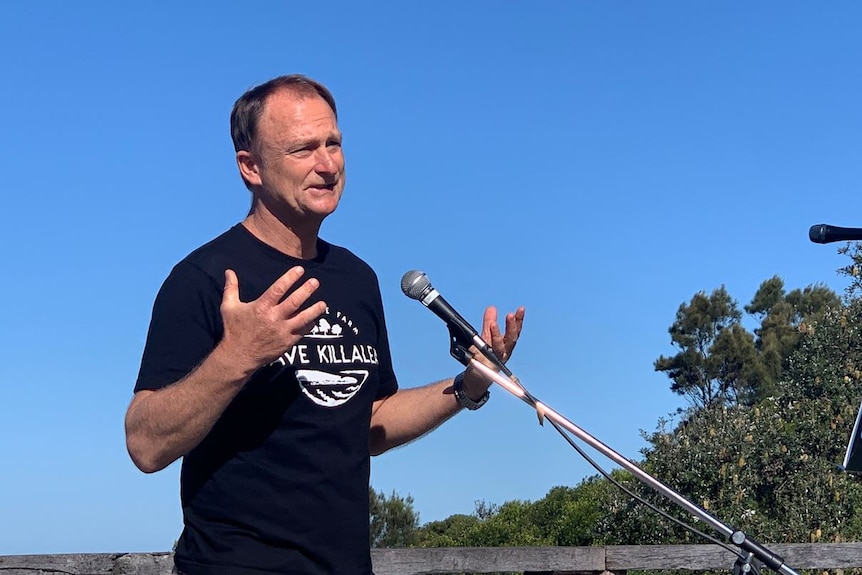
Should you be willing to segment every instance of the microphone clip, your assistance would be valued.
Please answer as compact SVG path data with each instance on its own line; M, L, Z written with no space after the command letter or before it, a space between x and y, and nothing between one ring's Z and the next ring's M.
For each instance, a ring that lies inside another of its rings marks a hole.
M450 336L450 355L467 368L474 354L468 350L473 345L473 341L461 330L450 324L447 326Z

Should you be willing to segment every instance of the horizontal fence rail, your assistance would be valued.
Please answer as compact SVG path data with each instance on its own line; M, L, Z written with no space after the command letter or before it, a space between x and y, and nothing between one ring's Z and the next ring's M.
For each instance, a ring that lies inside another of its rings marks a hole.
M648 570L682 569L696 571L731 570L737 557L718 545L634 545L630 546L557 547L500 547L470 548L462 547L373 549L372 553L375 575L424 575L466 573L523 572L527 574L543 575L623 573L629 570ZM98 554L14 555L0 557L0 575L171 575L174 557L169 553ZM784 558L786 564L794 569L845 569L862 568L862 542L847 543L785 544L769 544L768 549Z

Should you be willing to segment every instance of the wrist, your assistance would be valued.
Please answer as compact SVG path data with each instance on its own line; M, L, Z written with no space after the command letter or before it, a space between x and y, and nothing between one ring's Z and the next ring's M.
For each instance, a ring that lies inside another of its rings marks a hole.
M459 406L471 410L475 410L480 408L486 403L490 395L487 387L477 391L474 386L472 389L465 386L465 382L468 378L467 372L461 372L453 379L453 387L455 398Z
M260 366L256 365L253 359L244 357L246 356L233 350L222 340L212 351L205 361L210 363L211 368L222 376L225 380L234 382L242 387L254 374L258 370Z

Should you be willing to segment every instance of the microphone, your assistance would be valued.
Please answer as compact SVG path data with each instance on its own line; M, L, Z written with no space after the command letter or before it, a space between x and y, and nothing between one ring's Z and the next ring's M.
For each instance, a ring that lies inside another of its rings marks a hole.
M855 241L862 240L862 228L850 228L834 226L823 224L819 224L811 227L809 231L809 237L812 242L821 244L839 241Z
M483 340L475 329L433 288L427 275L421 271L413 270L405 273L401 280L401 289L409 298L418 300L447 324L453 337L457 340L455 333L461 335L463 340L471 342L481 353L506 373L508 370L489 345Z

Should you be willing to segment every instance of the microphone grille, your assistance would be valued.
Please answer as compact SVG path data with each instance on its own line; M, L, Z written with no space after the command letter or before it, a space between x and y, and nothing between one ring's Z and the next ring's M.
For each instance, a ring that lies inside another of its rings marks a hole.
M425 293L431 286L430 281L424 272L415 270L407 271L402 277L401 282L401 288L405 295L413 299L421 300Z
M812 225L809 231L809 237L810 241L817 243L826 243L826 238L827 226L824 224Z

